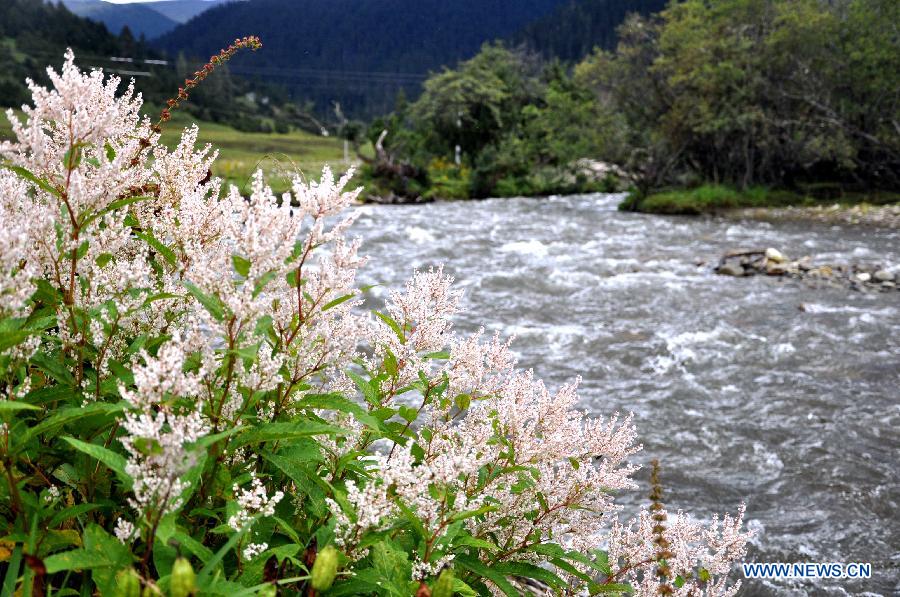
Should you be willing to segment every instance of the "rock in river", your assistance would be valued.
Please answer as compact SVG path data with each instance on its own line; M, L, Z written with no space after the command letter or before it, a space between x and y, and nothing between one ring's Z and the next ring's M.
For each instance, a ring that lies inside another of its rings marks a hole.
M730 264L724 264L715 269L718 274L731 276L738 277L742 277L746 275L744 268L738 265Z
M777 263L784 263L788 261L787 257L782 253L778 250L770 247L765 250L765 257L767 261Z

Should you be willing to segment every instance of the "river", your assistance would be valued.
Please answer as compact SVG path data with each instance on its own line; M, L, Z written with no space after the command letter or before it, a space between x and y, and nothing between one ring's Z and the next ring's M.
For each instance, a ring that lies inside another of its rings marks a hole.
M363 252L373 257L359 281L398 289L413 270L443 263L465 291L464 312L455 323L459 331L474 331L480 326L518 337L513 345L521 366L531 368L553 388L580 374L583 407L595 413L634 412L644 450L639 461L660 458L669 508L705 518L715 512L733 511L746 500L749 526L758 532L746 561L870 562L874 577L867 581L745 581L743 595L793 595L900 594L900 482L900 292L860 293L844 288L814 288L803 282L761 276L737 279L713 274L712 267L723 252L738 247L776 247L792 257L810 254L816 263L900 263L900 231L791 222L775 223L640 215L615 211L621 196L600 194L542 199L494 199L476 202L443 202L414 206L365 206L354 231L364 239ZM622 495L626 507L636 507L643 495ZM646 487L646 468L636 478Z

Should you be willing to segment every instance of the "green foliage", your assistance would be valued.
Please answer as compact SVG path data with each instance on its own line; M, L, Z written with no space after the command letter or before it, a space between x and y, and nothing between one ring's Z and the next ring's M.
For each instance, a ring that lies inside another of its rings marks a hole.
M625 118L632 151L631 169L640 175L641 192L660 186L689 184L697 180L746 188L762 184L788 188L812 181L838 182L851 189L897 188L900 182L900 130L895 126L900 116L900 43L892 26L900 17L897 3L880 0L844 0L830 4L817 1L725 0L717 3L689 0L672 4L655 19L631 18L620 28L620 43L614 55L598 51L577 68L578 76Z
M625 199L620 207L624 209L653 213L679 215L695 215L714 212L718 210L753 207L771 207L808 204L815 201L810 197L788 191L773 190L765 187L753 187L742 190L720 185L704 185L693 189L654 192L644 197L630 196Z
M618 207L623 210L675 215L694 215L714 213L729 209L798 206L808 206L820 204L888 204L900 201L900 192L865 192L847 193L830 185L804 185L797 191L759 186L742 189L721 185L702 185L698 187L679 189L663 189L643 195L637 192L630 193Z
M526 195L587 191L607 187L580 169L577 162L584 158L596 160L621 158L624 151L623 127L618 116L597 101L589 88L570 76L562 66L556 63L544 64L534 55L495 44L484 46L479 54L452 70L446 70L426 81L423 95L410 106L401 105L391 118L375 124L372 131L387 130L385 146L395 157L418 166L426 172L424 196L431 198L459 198ZM458 147L462 163L460 167L453 165Z
M706 183L740 189L740 196L691 191L687 197L626 202L650 210L694 212L732 205L797 202L788 196L815 182L839 184L842 194L900 187L900 43L894 25L900 18L898 3L884 0L843 0L839 2L764 0L687 1L672 3L656 17L630 16L619 29L619 44L614 52L598 49L569 72L558 64L546 63L524 51L488 44L477 56L430 78L420 99L391 118L386 145L398 158L425 168L436 159L451 161L458 145L469 174L468 197L527 195L590 190L605 186L576 166L583 159L617 164L632 176L638 198L664 187L694 187ZM460 197L459 186L440 171L428 172L426 196ZM767 192L763 201L754 187L789 189L784 197ZM559 9L573 18L587 5L574 5Z
M175 55L182 51L189 57L205 57L218 50L221 40L244 36L249 30L262 37L266 50L251 61L237 59L235 69L265 68L266 76L279 76L295 95L311 100L320 113L331 112L334 101L338 101L350 117L368 118L389 112L399 90L416 96L427 73L472 57L483 43L496 39L507 39L529 23L551 11L567 0L518 0L514 2L459 0L449 3L438 0L384 0L362 3L357 0L255 0L251 3L229 2L209 10L158 40L155 44Z
M464 489L440 482L424 482L420 490L441 504L443 521L425 520L385 486L385 499L395 501L398 511L380 527L369 523L346 549L360 549L352 558L338 549L337 526L355 513L349 497L356 487L374 482L370 455L377 441L421 456L433 436L422 410L433 403L457 414L472 407L472 396L449 396L446 372L429 379L423 369L398 387L401 364L389 349L381 362L345 371L361 394L316 394L313 379L319 369L293 377L287 364L280 364L270 389L253 389L236 381L235 371L248 371L263 364L262 343L270 353L297 354L321 342L316 336L290 346L307 322L295 315L276 333L270 314L240 324L224 289L202 291L194 282L136 303L135 313L159 316L164 329L118 326L115 300L95 307L74 302L65 278L41 280L18 318L0 302L0 459L0 516L4 523L0 544L5 561L4 594L163 595L169 596L298 594L408 596L431 582L437 595L490 595L489 584L509 595L517 594L512 578L535 579L560 595L568 585L558 574L573 573L592 591L618 590L601 551L591 555L566 550L536 526L523 541L498 540L498 531L514 522L501 518L491 530L475 535L467 521L482 521L501 507L494 500L470 509L453 509ZM131 240L153 249L148 277L177 266L180 252L139 227L134 210L143 203L123 200L106 206L104 218L72 218L82 239L120 219ZM185 307L208 314L206 334L217 324L230 331L222 341L200 349L178 344L177 368L166 372L144 368L154 359L165 361ZM498 421L496 443L508 442L509 452L478 466L472 482L483 489L489 478L517 493L534 484L538 469L512 463L514 449ZM167 387L170 377L186 379L205 367L209 377L199 398ZM238 290L257 265L234 255L225 257L235 271L216 272ZM342 295L301 310L307 318L347 307L348 295ZM403 346L414 329L378 311L375 315ZM169 443L169 434L187 438L187 418L196 415L210 423L196 439ZM52 183L26 170L15 174L57 202ZM301 242L286 263L299 290L308 282L293 265L305 251ZM552 513L540 498L524 514L531 521ZM223 407L232 390L240 397L240 412L225 416ZM262 491L263 505L246 506L247 484ZM150 382L163 388L152 403L141 403ZM63 256L73 273L83 253L80 248ZM271 488L284 489L290 499L275 499L264 507ZM414 563L443 561L438 569L415 572ZM422 362L447 361L448 352L428 352ZM394 398L402 393L422 400L418 409ZM179 477L152 486L169 468ZM114 341L119 353L104 361L104 350ZM139 484L145 483L144 502L139 502ZM553 570L534 564L535 554ZM269 285L274 278L262 276L258 285ZM75 169L72 150L65 169ZM352 425L357 443L347 444ZM157 487L147 501L146 486ZM83 275L72 273L74 287Z
M125 57L135 60L140 70L151 75L135 77L135 86L150 104L162 106L210 55L219 51L220 45L189 61L177 53L167 58L175 65L162 66L145 63L144 59L159 60L168 57L150 47L142 38L138 40L126 29L119 34L120 27L110 32L102 24L74 15L61 3L30 0L1 0L0 5L0 107L20 107L31 96L24 79L30 78L42 85L49 83L46 73L47 63L59 67L67 48L73 49L80 65L102 67L109 72L117 72L122 64L111 61L110 57ZM211 75L183 107L193 118L223 124L246 133L270 133L276 130L285 135L296 129L319 133L322 127L310 115L310 107L291 102L284 88L268 82L253 81L231 76L227 66L222 65ZM217 44L223 39L221 32L216 32ZM141 7L146 12L156 14L152 10Z

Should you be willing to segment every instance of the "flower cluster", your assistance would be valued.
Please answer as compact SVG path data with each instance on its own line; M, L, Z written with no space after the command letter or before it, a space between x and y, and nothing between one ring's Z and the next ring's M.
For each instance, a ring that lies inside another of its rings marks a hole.
M215 574L197 578L228 591L257 586L263 573L298 593L340 582L343 594L410 594L430 589L444 570L460 593L514 592L512 576L531 575L568 594L617 591L626 582L635 594L652 594L663 582L679 594L732 595L728 569L744 553L743 510L705 527L680 514L665 527L661 507L620 525L614 493L634 488L632 456L640 449L631 416L592 417L580 410L576 381L551 392L531 371L518 370L507 339L457 334L452 327L463 297L440 266L419 272L373 316L364 315L355 275L366 262L357 239L348 238L359 190L345 191L353 171L336 178L327 167L317 183L295 178L290 192L276 196L257 172L248 197L207 175L217 154L209 147L197 149L198 129L188 127L173 150L160 143L158 127L140 115L141 99L129 88L117 95L118 79L79 71L70 52L60 73L50 70L51 89L31 84L35 102L13 126L16 141L0 145L7 167L0 170L0 323L13 341L0 355L0 382L10 419L0 426L0 449L10 486L12 528L36 519L57 521L31 506L66 507L47 549L58 549L73 528L86 529L74 544L130 551L115 562L141 561L141 573L128 577L153 592L175 553L167 541L173 537ZM196 73L166 109L175 108L212 69L240 47L257 47L258 39L245 37ZM96 571L90 578L100 594L112 593L113 571ZM96 504L113 505L117 516L93 515ZM24 499L19 494L36 488L50 499ZM59 556L55 570L83 559ZM101 464L117 474L98 483ZM83 454L64 461L72 445ZM228 581L217 577L224 561ZM67 484L64 501L55 485Z
M721 597L731 597L739 591L741 582L730 584L727 578L733 563L745 557L749 533L741 531L745 509L741 506L736 516L725 515L722 521L715 515L708 527L679 511L675 517L669 516L663 533L669 552L666 562L668 569L668 579L675 595L715 595ZM660 580L655 573L658 560L656 553L658 546L657 530L659 513L666 515L665 511L642 510L636 517L624 523L616 521L610 530L608 538L609 559L613 567L613 577L621 581L628 581L638 595L659 595Z
M236 485L233 488L236 503L239 509L228 521L228 525L237 531L241 530L258 514L265 516L272 516L275 511L275 506L284 498L284 492L276 491L272 496L268 496L265 486L255 475L251 474L251 485L248 490Z

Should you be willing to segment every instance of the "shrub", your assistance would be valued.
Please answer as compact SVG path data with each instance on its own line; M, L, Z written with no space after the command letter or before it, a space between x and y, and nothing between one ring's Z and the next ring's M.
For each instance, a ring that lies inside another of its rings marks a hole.
M197 128L188 128L173 151L159 144L158 128L139 115L140 101L130 90L117 97L118 79L79 72L70 53L60 74L51 71L52 89L32 88L34 105L13 126L16 141L0 146L5 163L0 175L0 453L5 594L210 595L294 594L377 595L519 594L518 578L537 579L553 594L688 591L712 595L733 594L726 577L732 562L742 556L748 535L740 530L743 512L706 528L682 515L667 524L661 504L620 524L613 492L633 488L635 431L630 417L590 418L579 411L575 383L552 393L530 373L516 370L507 341L455 335L450 325L462 295L440 268L415 273L402 291L392 292L383 311L365 315L354 280L362 265L358 241L346 237L358 191L342 191L349 175L336 182L326 168L319 183L295 180L292 192L276 198L257 173L248 199L206 177L215 155L208 146L196 151Z

